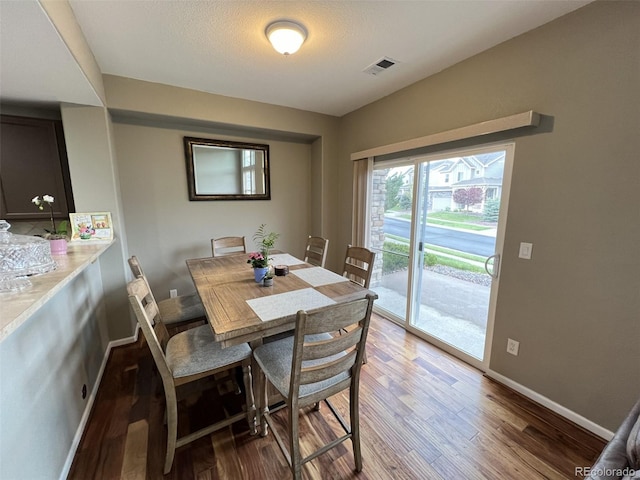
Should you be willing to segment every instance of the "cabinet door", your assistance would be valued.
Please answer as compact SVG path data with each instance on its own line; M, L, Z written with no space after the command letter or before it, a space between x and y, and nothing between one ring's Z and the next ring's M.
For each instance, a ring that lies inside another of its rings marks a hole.
M31 201L32 197L48 194L55 198L53 205L55 218L67 218L70 210L73 211L73 202L61 121L8 116L1 116L0 137L0 219L38 219L51 217L49 211L40 211Z

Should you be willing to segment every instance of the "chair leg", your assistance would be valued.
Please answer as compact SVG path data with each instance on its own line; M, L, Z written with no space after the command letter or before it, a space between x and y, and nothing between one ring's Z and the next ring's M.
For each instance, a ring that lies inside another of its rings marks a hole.
M293 406L289 406L289 414L290 434L289 438L291 458L291 464L290 464L294 480L302 480L302 468L299 433L299 410Z
M167 434L167 444L166 457L164 467L164 474L168 474L170 472L174 458L177 438L177 401L175 391L174 391L167 395L166 397Z
M268 427L265 415L268 414L267 382L265 374L258 368L258 372L254 372L254 376L257 376L258 391L257 393L258 397L257 414L257 420L260 430L260 435L263 437L267 436L268 432Z
M351 437L353 448L355 465L358 472L362 471L362 460L360 439L359 418L359 385L351 385L350 392L350 420L352 437Z
M248 364L242 366L243 372L243 379L246 395L245 393L245 398L247 415L247 419L251 435L255 435L257 433L256 426L256 410L253 391L252 383L251 366Z

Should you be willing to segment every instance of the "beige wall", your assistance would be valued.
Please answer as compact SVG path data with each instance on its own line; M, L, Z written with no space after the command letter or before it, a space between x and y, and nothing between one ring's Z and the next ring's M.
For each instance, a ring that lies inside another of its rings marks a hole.
M142 125L115 123L114 128L120 175L129 253L138 256L157 298L167 298L172 287L182 294L194 291L185 263L185 259L211 256L210 238L234 235L246 235L248 250L256 250L252 237L261 223L266 223L268 230L281 233L276 247L302 256L306 237L311 229L311 197L310 192L311 146L304 143L240 137L221 134L214 129L197 131L159 127L152 124ZM183 136L268 143L270 147L272 196L270 201L189 201L188 197Z
M640 203L637 196L640 189L640 135L640 2L596 2L553 22L489 50L344 117L342 127L339 175L340 204L351 205L351 152L430 134L531 109L554 118L552 131L517 139L490 369L609 429L615 429L640 393ZM348 241L351 225L350 207L333 212L340 223L340 240ZM518 259L518 248L521 241L534 243L532 261ZM507 337L521 341L518 358L506 353Z
M116 242L100 259L105 301L108 317L108 335L110 340L129 337L133 334L135 322L131 315L125 289L128 267L126 263L127 237L123 222L121 196L116 159L114 155L112 126L110 116L106 109L102 107L81 106L67 104L61 106L61 110L75 206L77 212L111 211Z
M340 119L330 116L118 77L104 76L109 109L115 114L115 143L120 175L129 253L139 257L159 298L165 298L172 287L183 293L194 290L183 261L188 257L210 256L210 239L217 236L244 235L253 249L252 236L261 223L281 234L277 247L301 255L307 235L335 236L337 231L331 218L321 214L332 210L337 194L337 186L332 176L337 160L337 127ZM183 141L184 136L247 141L270 144L272 201L222 201L192 202L188 200ZM340 255L336 250L334 254L335 264Z

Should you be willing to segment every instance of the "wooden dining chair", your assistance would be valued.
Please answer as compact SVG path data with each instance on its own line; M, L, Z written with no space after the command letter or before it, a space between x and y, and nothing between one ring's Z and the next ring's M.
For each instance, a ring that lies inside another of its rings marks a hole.
M198 321L205 322L206 319L204 307L197 293L196 293L165 299L157 302L160 318L167 326L177 326ZM135 278L144 278L148 285L148 280L144 273L140 263L136 256L131 256L128 261L131 270ZM155 303L155 298L149 286L149 291Z
M215 341L209 324L184 331L170 337L163 322L157 321L158 311L157 305L152 299L148 301L151 295L147 282L141 277L130 282L127 287L130 302L162 379L166 399L167 439L167 447L164 468L165 475L171 470L176 448L184 445L229 425L244 418L248 421L251 434L256 434L255 406L252 388L251 367L251 349L247 343L222 349L219 343ZM245 392L245 411L226 418L199 430L177 438L178 415L177 410L179 387L203 378L227 372L233 373L237 366L242 367Z
M369 288L373 271L375 259L375 252L363 247L357 247L348 244L343 269L343 276L365 288ZM366 350L363 354L363 363L367 363Z
M363 247L348 245L345 257L343 271L343 275L358 284L365 288L369 288L375 260L375 252Z
M263 345L254 350L254 357L260 369L257 373L261 409L258 413L262 435L265 436L270 428L290 467L295 480L301 479L302 465L349 439L352 443L356 470L362 471L359 420L359 382L364 348L368 332L374 297L370 294L365 298L347 303L337 304L307 312L298 311L294 336ZM311 454L303 456L300 447L299 410L316 403L324 401L345 431L344 435L326 444ZM288 449L274 425L267 403L267 381L285 398L284 407L288 407ZM350 426L327 398L344 390L349 390ZM347 329L348 333L341 335L334 334L341 329Z
M247 254L245 238L244 236L240 237L239 236L233 237L224 237L211 239L212 255L214 257L219 257L231 255L243 254Z
M321 237L313 236L309 236L306 244L305 251L304 261L315 266L325 267L326 257L327 257L329 240Z

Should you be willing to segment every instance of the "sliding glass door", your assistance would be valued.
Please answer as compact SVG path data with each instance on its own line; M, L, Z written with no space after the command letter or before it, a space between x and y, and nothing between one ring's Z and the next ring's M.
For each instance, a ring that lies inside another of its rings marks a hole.
M497 289L502 234L508 198L508 189L513 151L513 144L420 157L413 157L375 164L370 199L371 211L369 233L370 245L382 259L374 277L374 289L378 293L377 308L410 330L473 364L482 366L493 319L493 305Z

